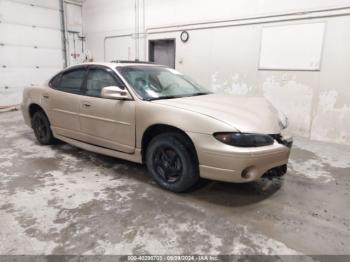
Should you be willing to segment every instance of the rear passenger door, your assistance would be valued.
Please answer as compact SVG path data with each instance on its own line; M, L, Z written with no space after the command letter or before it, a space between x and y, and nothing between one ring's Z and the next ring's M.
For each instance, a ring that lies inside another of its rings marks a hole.
M135 101L107 99L101 97L101 92L103 87L112 86L117 86L122 88L126 88L124 84L112 69L101 66L90 66L88 70L86 81L84 85L85 94L80 103L80 120L82 136L82 140L88 143L111 149L128 153L133 153L135 149Z
M78 67L64 72L56 77L50 84L51 89L46 93L43 96L46 101L52 129L54 133L70 138L79 139L80 135L79 110L80 101L82 97L83 89L83 84L85 80L87 69L86 67Z

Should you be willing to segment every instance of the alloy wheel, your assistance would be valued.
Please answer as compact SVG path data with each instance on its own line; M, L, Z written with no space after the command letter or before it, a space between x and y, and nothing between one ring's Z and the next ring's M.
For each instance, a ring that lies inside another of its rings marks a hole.
M154 169L157 174L164 182L169 183L175 183L180 179L183 172L183 164L179 155L173 148L166 146L159 146L155 151L153 157Z

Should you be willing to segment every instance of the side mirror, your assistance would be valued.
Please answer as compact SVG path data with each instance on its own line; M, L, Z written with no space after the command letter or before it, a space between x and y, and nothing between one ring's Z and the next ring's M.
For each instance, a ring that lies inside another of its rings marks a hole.
M127 89L123 89L119 87L115 86L107 86L109 87L104 87L101 92L101 97L103 98L119 100L131 100L132 98Z

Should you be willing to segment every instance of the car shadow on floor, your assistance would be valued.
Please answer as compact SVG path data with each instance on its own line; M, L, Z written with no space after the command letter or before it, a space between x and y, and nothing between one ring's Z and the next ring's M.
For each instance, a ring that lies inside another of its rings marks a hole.
M284 181L283 177L274 177L272 178L263 178L255 182L235 184L201 179L197 185L187 192L178 194L175 195L180 198L193 199L206 202L217 205L232 207L246 206L258 203L267 199L279 191L282 186ZM60 142L56 145L51 146L54 151L59 151L59 154L70 154L73 156L77 157L82 161L86 161L90 164L96 165L106 169L113 169L113 174L120 176L126 176L130 179L134 179L143 184L154 189L156 194L175 194L162 189L161 189L149 175L145 166L143 165L116 158L94 153Z
M213 204L231 207L247 206L261 202L269 198L281 189L284 181L283 177L274 177L272 178L262 178L256 181L248 183L230 183L215 181L211 181L205 180L198 185L191 193L190 197L202 201L209 202Z

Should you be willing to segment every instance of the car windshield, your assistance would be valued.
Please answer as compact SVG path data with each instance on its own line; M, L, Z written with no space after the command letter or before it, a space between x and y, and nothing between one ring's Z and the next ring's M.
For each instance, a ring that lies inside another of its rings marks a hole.
M209 94L211 92L195 83L194 81L173 69L157 66L127 66L123 67L118 67L117 69L125 79L142 98L146 100L166 99L192 96Z

